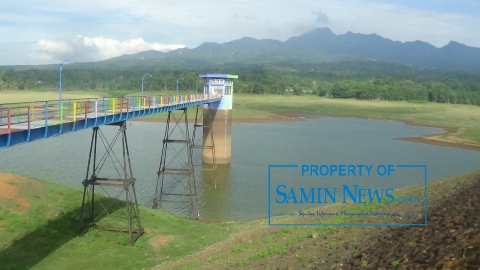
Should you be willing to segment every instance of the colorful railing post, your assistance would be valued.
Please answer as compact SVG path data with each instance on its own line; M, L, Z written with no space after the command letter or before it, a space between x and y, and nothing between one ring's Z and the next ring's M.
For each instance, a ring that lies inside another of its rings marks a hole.
M98 116L98 99L95 99L95 126L97 126Z
M30 142L31 123L30 125L31 121L31 108L29 105L27 109L28 117L28 121L27 119L28 125L28 132L26 141L28 142L29 140Z
M132 112L133 112L132 116L135 117L136 105L136 98L134 97L132 97Z
M11 109L9 108L7 108L7 128L8 134L11 134Z
M85 115L85 122L87 120L88 110L88 105L89 107L88 101L85 101L85 113L84 111Z
M107 102L104 97L103 99L102 97L102 103L103 111L104 119L103 123L104 125L106 124L108 109L107 111L108 104L107 106Z
M60 105L60 124L63 124L63 102L61 102Z
M77 102L73 102L73 113L72 118L73 116L73 122L72 131L75 131L76 126L76 122L77 106Z
M31 108L32 107L28 106L27 111L28 117L27 121L28 125L28 130L30 130L31 114L30 116L31 112Z
M76 117L77 109L76 108L77 102L74 102L73 107L73 121L75 122L76 121Z
M45 129L44 136L46 139L48 132L48 113L49 115L48 110L48 103L47 103L43 106L45 106L44 111L45 115L45 119L44 121L45 125Z

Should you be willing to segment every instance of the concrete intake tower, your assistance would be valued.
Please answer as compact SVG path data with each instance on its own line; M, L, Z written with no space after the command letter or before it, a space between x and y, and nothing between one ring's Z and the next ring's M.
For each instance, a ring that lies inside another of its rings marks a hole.
M209 164L230 164L231 160L231 145L232 111L233 85L233 79L237 79L239 75L221 74L201 74L200 77L204 79L204 94L222 95L221 101L214 102L204 106L203 131L203 141L204 147L207 143L207 138L211 138L213 131L213 138L215 151L211 151L205 148L203 149L202 156L203 162Z

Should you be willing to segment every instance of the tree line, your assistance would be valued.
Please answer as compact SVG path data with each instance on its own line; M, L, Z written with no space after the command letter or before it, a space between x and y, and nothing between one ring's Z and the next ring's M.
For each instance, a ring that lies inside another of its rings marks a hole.
M203 88L203 81L198 75L204 73L225 73L236 74L240 77L234 83L234 93L271 94L282 94L292 93L296 95L311 94L336 98L375 99L383 100L432 102L447 103L480 105L480 74L456 71L434 70L389 63L355 62L341 62L310 65L278 64L250 65L224 65L213 70L189 69L163 69L149 71L130 69L117 70L113 69L78 69L68 66L64 67L62 73L62 89L67 90L86 90L104 92L124 90L133 92L141 90L141 79L143 74L148 73L153 77L146 76L144 80L144 87L145 91L175 90L177 79L180 91L195 92L196 88L200 93ZM0 71L0 90L38 90L57 89L59 80L59 70L30 69L28 70L6 70Z

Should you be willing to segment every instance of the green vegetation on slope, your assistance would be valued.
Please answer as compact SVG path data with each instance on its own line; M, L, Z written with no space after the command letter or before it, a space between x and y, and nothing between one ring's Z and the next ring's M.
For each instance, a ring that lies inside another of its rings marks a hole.
M162 262L183 257L206 246L225 239L232 231L232 226L223 224L209 225L200 223L155 210L140 207L142 223L146 231L133 246L125 246L126 233L114 232L91 229L83 237L78 236L80 209L82 194L81 190L45 181L28 179L7 174L0 174L0 187L3 191L0 200L0 269L25 269L34 267L38 269L139 269L151 267ZM124 209L120 208L112 216L123 217ZM104 204L112 199L101 198Z

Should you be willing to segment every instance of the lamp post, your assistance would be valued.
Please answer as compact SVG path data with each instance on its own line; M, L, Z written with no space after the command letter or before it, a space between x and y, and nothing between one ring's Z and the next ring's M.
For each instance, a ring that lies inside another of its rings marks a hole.
M152 75L147 73L148 74L144 74L142 77L142 87L141 91L142 95L142 99L143 101L144 93L144 76L148 76L147 75L151 77L152 77Z
M178 82L180 79L183 80L183 78L177 78L176 83L176 93L178 96Z
M62 68L64 63L70 60L66 60L61 63L60 62L59 69L59 110L62 102Z

